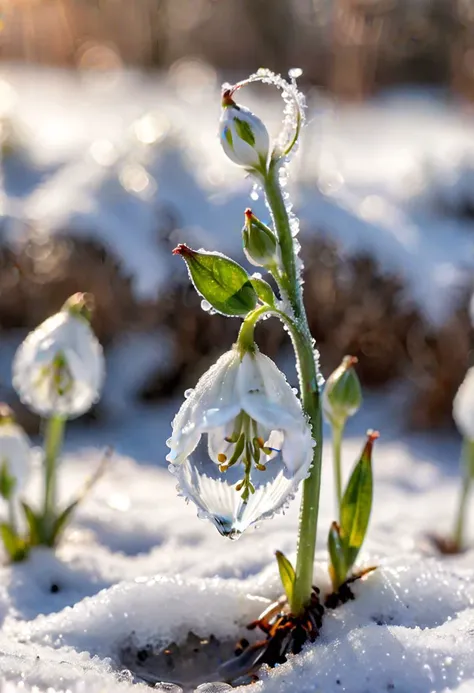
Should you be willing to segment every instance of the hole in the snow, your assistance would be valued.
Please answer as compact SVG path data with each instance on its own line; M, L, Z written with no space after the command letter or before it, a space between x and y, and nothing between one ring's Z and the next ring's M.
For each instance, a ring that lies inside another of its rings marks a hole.
M118 654L121 666L125 667L132 672L136 679L153 687L158 683L168 682L182 687L184 693L193 693L200 684L223 681L219 674L219 666L234 656L236 647L235 640L220 640L211 634L207 637L201 637L190 631L185 640L179 643L173 642L165 646L159 645L138 643L132 638L121 646Z

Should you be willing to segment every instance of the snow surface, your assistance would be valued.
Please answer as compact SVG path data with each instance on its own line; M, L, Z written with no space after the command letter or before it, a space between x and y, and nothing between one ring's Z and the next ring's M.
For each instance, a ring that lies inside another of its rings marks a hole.
M15 151L4 159L3 235L14 244L27 239L33 225L37 235L70 232L98 239L120 258L139 298L152 298L166 285L185 280L185 271L169 260L169 249L179 241L239 255L242 214L248 203L250 184L221 151L216 132L219 115L219 80L215 72L196 60L165 76L150 77L129 71L93 77L52 70L22 70L2 65L0 76L1 115L4 135ZM308 94L308 123L301 152L293 164L294 201L306 232L317 231L337 240L346 253L366 250L376 256L382 267L399 275L407 288L407 299L415 301L431 321L443 322L461 290L471 282L474 259L473 223L459 215L459 206L473 203L474 125L468 107L447 98L445 94L420 90L390 93L362 106L337 106L312 89ZM277 131L281 105L264 85L243 95L245 102ZM257 215L267 216L261 199L252 204Z
M189 630L203 636L236 639L245 635L245 627L280 591L273 551L279 548L293 559L299 502L295 500L286 515L279 515L234 542L222 538L209 523L196 519L195 508L176 496L173 478L164 467L164 441L170 409L155 410L140 430L143 436L154 436L154 449L141 447L141 464L117 452L105 475L78 512L56 556L46 550L37 550L26 564L0 568L0 675L20 687L4 687L3 693L16 693L37 685L40 690L108 693L145 690L119 662L118 651L133 633L137 643L163 644L185 638ZM355 587L356 600L326 614L320 640L277 669L264 671L260 680L248 689L260 693L319 692L377 693L390 690L414 693L474 690L473 632L474 626L474 549L456 558L436 558L425 535L429 532L448 532L452 522L458 487L457 471L458 439L447 437L433 441L423 436L402 436L387 423L385 438L378 442L374 460L376 491L370 534L361 557L361 565L377 564L380 568ZM84 434L75 433L68 440L70 451L61 470L61 494L65 501L100 461L99 449L72 451ZM329 449L325 453L320 534L314 581L325 591L328 583L324 537L333 515L333 493ZM343 457L348 471L361 449L363 425L383 408L374 399L351 429ZM28 492L34 501L39 488L37 467ZM52 583L60 587L57 593L50 592ZM128 439L127 424L122 439ZM123 444L118 433L117 448ZM138 441L134 451L140 457Z

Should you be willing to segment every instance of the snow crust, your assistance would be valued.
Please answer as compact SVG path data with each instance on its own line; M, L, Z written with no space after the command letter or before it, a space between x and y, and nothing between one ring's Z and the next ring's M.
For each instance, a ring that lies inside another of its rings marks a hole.
M81 508L56 555L38 549L26 564L0 568L0 674L9 682L3 693L37 690L109 693L147 690L119 665L119 648L133 636L136 643L161 645L185 639L189 630L201 635L237 640L246 634L245 625L259 614L280 591L273 552L277 547L293 559L299 501L294 501L286 515L279 515L234 543L219 536L210 523L196 519L195 510L175 494L173 478L165 468L136 462L117 453L107 473ZM427 532L449 532L458 489L455 475L459 442L449 438L433 444L418 436L392 443L390 432L385 442L379 441L375 454L376 496L370 534L361 558L361 565L379 565L377 570L355 586L356 600L326 614L320 640L280 667L262 672L260 680L248 689L259 693L316 692L378 693L387 690L415 693L454 691L466 693L474 679L472 634L474 627L474 550L453 558L436 558L426 538ZM325 454L321 518L315 580L324 592L328 587L324 536L334 515L329 450ZM64 462L61 493L64 500L100 461L98 450L71 453ZM361 437L349 438L343 457L348 472L363 445ZM33 478L29 492L33 502L38 493L38 479ZM60 591L51 592L53 583Z
M194 64L193 83L201 69L200 87L174 82L172 76L145 77L133 72L88 78L52 70L26 71L2 65L0 91L4 97L0 115L14 153L4 159L3 235L16 245L27 240L32 224L44 239L53 233L69 233L99 240L120 259L138 297L153 298L164 288L188 279L183 267L169 260L169 250L180 241L242 257L240 231L251 185L221 151L217 135L220 103L218 78L212 70ZM474 239L463 209L472 204L474 168L474 126L467 108L437 92L409 91L389 93L363 106L338 106L312 90L308 95L308 124L304 133L304 145L291 165L294 202L306 234L310 228L339 242L344 253L367 251L376 257L383 268L399 275L407 290L407 300L414 301L432 322L443 322L462 289L470 284L474 262ZM283 108L268 86L262 86L256 95L251 89L243 90L241 99L276 133ZM261 199L253 202L254 211L265 219L268 215Z

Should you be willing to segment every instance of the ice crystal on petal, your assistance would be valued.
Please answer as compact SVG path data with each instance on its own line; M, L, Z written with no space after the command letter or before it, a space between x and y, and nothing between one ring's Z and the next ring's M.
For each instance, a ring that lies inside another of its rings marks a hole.
M178 490L185 498L194 502L200 517L210 519L222 534L232 539L238 538L248 527L263 519L271 517L286 506L294 495L300 482L307 476L311 464L313 443L310 428L299 401L284 376L270 359L258 352L241 357L235 349L223 355L200 380L190 396L185 401L173 422L173 435L168 442L170 470L178 479Z

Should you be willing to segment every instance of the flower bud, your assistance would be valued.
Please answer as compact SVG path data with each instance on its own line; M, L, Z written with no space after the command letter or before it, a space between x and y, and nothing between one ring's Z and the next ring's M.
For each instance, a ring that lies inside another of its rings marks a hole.
M331 375L327 381L323 392L322 403L323 411L328 421L334 426L343 426L348 418L356 413L360 407L362 402L362 393L359 379L353 367L357 361L357 357L345 356L341 364Z
M36 413L47 418L54 416L74 418L86 412L98 398L103 383L105 368L102 348L92 331L88 318L90 314L90 300L87 294L76 294L68 300L61 311L49 318L28 335L17 351L13 365L13 385L23 403Z
M30 469L31 455L31 450L28 438L21 427L16 423L11 409L6 405L0 403L0 496L7 500L20 491L24 486Z
M255 216L249 208L245 212L245 224L242 231L244 252L250 263L256 266L267 267L274 265L278 261L277 242L275 236L272 231Z
M232 98L232 91L228 89L223 92L222 104L223 110L220 122L220 139L224 151L233 162L248 169L256 170L265 173L267 168L270 144L269 134L263 122L249 110L236 104Z

